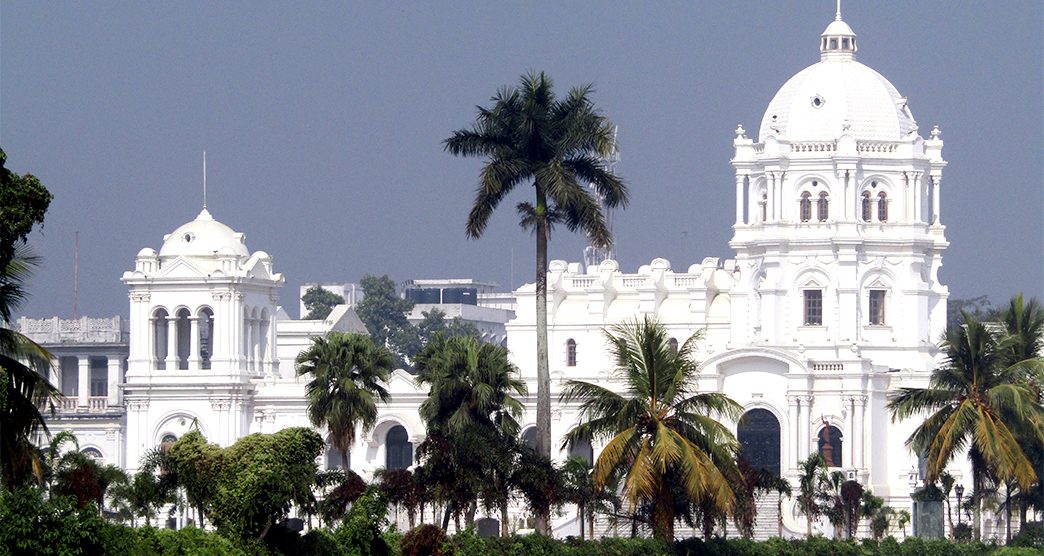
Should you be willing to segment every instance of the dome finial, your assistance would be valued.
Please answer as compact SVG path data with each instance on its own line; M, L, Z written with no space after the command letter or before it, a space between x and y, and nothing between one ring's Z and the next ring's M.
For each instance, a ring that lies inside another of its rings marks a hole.
M836 8L835 21L840 21L842 20L841 11L841 0L836 0Z

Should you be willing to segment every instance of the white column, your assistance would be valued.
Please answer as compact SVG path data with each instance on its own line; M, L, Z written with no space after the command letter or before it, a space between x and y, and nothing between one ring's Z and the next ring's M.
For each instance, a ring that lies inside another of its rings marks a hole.
M60 393L62 392L62 376L61 359L52 356L50 360L49 377L48 379L51 385Z
M799 440L800 436L799 429L799 423L800 401L798 396L787 396L788 406L788 413L791 443L790 454L794 459L792 467L797 467L797 464L804 458L800 452L800 444Z
M842 396L842 400L845 416L845 423L843 435L844 439L842 453L842 466L848 468L853 467L853 453L856 442L854 428L853 424L854 420L854 413L853 409L854 403L853 397L849 396Z
M200 360L199 353L200 349L199 340L199 318L194 316L189 318L190 326L190 342L188 362L188 368L192 370L198 370L200 367Z
M87 407L90 390L90 357L85 355L78 357L78 401L77 405L80 407Z
M940 224L940 199L939 195L941 176L931 176L932 192L932 224Z
M913 172L911 183L912 195L912 204L911 209L912 221L916 223L922 221L921 212L922 197L921 190L921 172Z
M802 396L802 404L799 420L800 418L801 450L802 458L806 457L812 452L811 445L811 435L810 426L812 404L815 398L810 395Z
M107 402L109 407L119 405L120 393L119 388L123 367L122 355L117 354L108 354L108 369L107 380L108 390L107 395L108 399Z
M867 400L867 396L853 396L854 406L854 425L855 433L853 436L854 460L854 466L861 469L865 467L863 454L865 441L864 418L864 414Z
M744 220L743 214L744 200L744 180L745 176L741 174L736 174L736 216L735 225L743 224Z
M174 371L178 370L177 346L177 317L173 316L166 317L167 325L167 352L165 362L167 371Z

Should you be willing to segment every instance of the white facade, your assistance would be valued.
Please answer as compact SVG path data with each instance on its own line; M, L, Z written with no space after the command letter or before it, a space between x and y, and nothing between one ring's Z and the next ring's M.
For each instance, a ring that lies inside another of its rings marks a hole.
M882 76L855 60L856 36L839 16L820 37L821 60L786 82L766 109L756 142L739 126L733 139L735 182L736 201L732 259L709 258L678 271L659 257L632 273L622 272L612 259L585 270L580 263L551 262L548 280L548 313L552 399L556 401L567 378L611 384L611 366L602 331L606 326L654 314L680 342L699 330L703 332L701 390L723 392L777 426L778 454L768 454L783 475L793 479L797 462L817 450L826 426L842 436L835 465L898 508L909 508L918 477L917 458L903 445L916 423L893 424L885 406L887 394L901 387L924 386L940 355L935 343L945 329L947 288L937 280L946 243L939 213L943 145L937 128L922 139L905 98ZM266 252L247 250L243 237L204 211L166 237L159 252L146 247L122 279L130 294L129 360L117 401L127 408L98 425L113 431L119 452L105 457L133 470L142 455L169 435L179 436L196 424L210 440L227 446L246 434L307 425L304 384L294 373L293 360L312 338L332 330L365 330L348 306L337 307L325 321L293 321L277 305L277 292L283 281ZM425 395L408 374L397 370L389 384L394 402L382 408L377 428L362 438L351 456L352 467L365 476L392 461L387 439L394 430L416 446L425 432L416 410ZM501 304L517 316L506 325L507 345L535 395L535 292L529 283ZM577 421L577 406L553 403L552 436L560 439ZM804 534L804 521L787 502L783 518L789 533ZM525 426L535 423L535 396L528 398ZM569 532L571 517L558 523L556 531Z
M796 479L797 463L819 449L824 427L841 436L841 452L832 464L898 508L909 508L918 476L918 459L904 445L916 422L893 423L885 406L888 393L900 387L924 387L940 356L936 343L945 329L947 288L938 282L941 254L947 246L939 216L939 188L944 162L938 129L922 139L906 101L884 77L855 60L856 36L839 18L820 37L821 61L796 74L777 93L764 114L757 142L738 126L734 140L735 195L734 259L709 258L677 272L665 259L655 259L634 273L621 272L614 260L584 269L580 263L551 262L548 283L548 316L552 399L557 399L565 379L580 379L613 385L603 328L653 314L679 342L702 330L700 390L723 392L745 407L778 429L778 469L782 475ZM509 348L535 391L535 289L532 284L517 291L519 317L508 325ZM577 421L577 407L559 404L553 409L552 437L562 437ZM791 534L804 534L804 520L789 503L784 505L784 524ZM733 423L742 443L746 435Z

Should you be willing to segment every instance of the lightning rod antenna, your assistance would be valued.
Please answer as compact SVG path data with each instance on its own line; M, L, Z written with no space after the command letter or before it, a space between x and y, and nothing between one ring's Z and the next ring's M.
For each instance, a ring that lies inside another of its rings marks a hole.
M203 209L205 210L207 207L207 198L206 175L206 153L207 152L203 151Z
M74 265L73 288L73 320L78 319L78 280L79 258L79 230L75 231L74 256Z

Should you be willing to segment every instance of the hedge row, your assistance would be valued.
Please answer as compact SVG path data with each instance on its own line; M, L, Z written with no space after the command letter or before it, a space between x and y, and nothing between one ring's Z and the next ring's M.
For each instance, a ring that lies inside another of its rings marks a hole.
M27 489L12 493L0 489L0 556L9 554L155 556L277 556L337 555L370 556L693 556L699 555L778 556L818 555L859 556L1026 556L1044 553L1044 528L1031 527L1014 543L1022 546L1001 547L980 543L957 544L947 541L910 538L900 543L890 538L879 543L868 540L857 542L836 541L818 537L807 540L774 539L758 542L741 539L716 539L706 542L696 538L679 541L670 546L652 539L611 538L596 541L560 540L537 536L484 539L470 532L447 538L436 526L423 526L402 536L396 532L363 534L342 525L333 531L315 530L302 536L277 526L268 531L267 543L237 544L215 533L192 528L175 531L128 527L105 521L94 508L78 509L72 499L43 500L39 493Z

